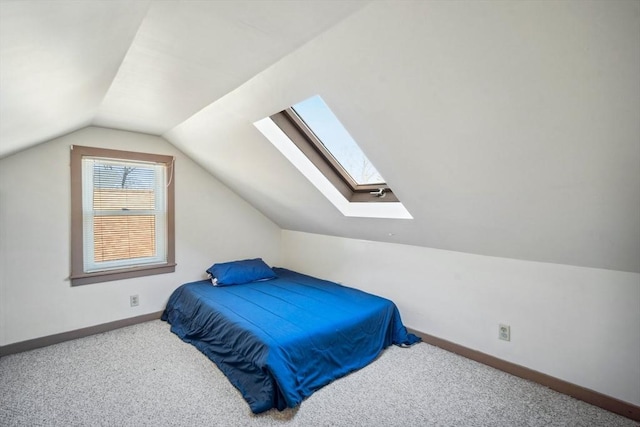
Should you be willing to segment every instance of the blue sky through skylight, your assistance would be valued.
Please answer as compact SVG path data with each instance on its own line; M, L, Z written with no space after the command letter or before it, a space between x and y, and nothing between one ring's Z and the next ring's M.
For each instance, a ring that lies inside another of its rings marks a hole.
M320 96L316 95L297 104L292 107L328 150L358 185L385 183L384 179L362 151L355 141Z

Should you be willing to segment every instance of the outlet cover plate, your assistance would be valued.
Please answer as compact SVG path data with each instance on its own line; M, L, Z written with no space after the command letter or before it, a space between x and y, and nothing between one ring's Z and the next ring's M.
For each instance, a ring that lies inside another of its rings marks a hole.
M499 339L502 340L506 341L510 341L510 326L508 325L503 324L499 324Z

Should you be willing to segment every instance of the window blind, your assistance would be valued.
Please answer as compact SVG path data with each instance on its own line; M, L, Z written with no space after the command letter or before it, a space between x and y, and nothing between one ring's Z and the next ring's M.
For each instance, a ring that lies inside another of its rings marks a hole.
M86 273L111 269L167 262L167 243L166 168L165 164L89 157L84 157L82 161L84 268Z

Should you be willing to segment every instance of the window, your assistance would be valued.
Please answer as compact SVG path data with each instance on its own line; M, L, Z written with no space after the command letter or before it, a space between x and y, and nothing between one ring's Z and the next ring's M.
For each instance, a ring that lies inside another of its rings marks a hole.
M175 272L174 229L174 180L173 157L113 150L74 146L71 153L72 231L72 267L71 278L72 286L156 274Z
M320 96L316 95L270 117L291 140L346 198L349 202L397 202L398 200L379 173L335 115Z
M321 97L317 95L253 124L344 216L380 218L411 219L413 218L386 183L384 179Z
M341 173L344 172L346 178L354 187L364 185L386 186L385 181L351 136L320 96L314 96L291 107L292 112L300 118L315 138L310 138L311 142L321 150L328 161L336 161Z

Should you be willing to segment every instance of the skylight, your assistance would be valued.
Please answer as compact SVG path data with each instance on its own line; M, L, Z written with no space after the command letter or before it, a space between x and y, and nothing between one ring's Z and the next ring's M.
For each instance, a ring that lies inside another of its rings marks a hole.
M365 185L372 184L384 186L385 180L373 165L335 115L320 96L316 95L296 104L292 108L316 136L321 143L357 185Z
M254 123L256 127L312 184L346 216L385 218L412 219L411 215L399 201L382 176L320 96L316 95L278 113Z

